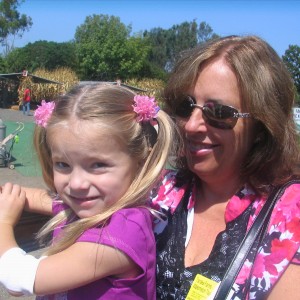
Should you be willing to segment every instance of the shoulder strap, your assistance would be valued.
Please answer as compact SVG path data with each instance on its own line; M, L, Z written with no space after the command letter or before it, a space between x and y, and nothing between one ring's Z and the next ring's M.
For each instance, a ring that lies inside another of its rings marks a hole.
M286 188L292 184L300 183L300 180L291 180L279 187L273 189L265 204L256 218L243 240L225 275L221 283L220 284L216 294L213 300L224 300L228 295L234 283L237 276L254 244L255 240L265 235L273 209L278 199L280 199Z

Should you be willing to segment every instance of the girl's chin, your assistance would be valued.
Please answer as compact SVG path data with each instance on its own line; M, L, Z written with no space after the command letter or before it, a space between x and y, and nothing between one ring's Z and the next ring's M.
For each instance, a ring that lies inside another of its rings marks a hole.
M92 217L100 213L101 212L94 213L96 212L86 211L75 211L75 215L76 214L78 218L82 219Z

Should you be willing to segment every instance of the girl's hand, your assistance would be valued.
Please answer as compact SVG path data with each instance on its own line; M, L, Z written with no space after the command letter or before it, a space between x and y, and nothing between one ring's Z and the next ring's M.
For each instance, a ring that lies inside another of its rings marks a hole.
M25 203L26 196L25 191L23 191L19 185L14 184L10 183L6 183L5 185L0 188L0 223L9 225L14 226L16 225L22 213Z

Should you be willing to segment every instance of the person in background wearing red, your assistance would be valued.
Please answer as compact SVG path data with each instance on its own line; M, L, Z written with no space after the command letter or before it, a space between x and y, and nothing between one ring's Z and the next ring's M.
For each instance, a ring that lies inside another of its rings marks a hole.
M27 87L24 92L22 106L24 116L25 114L28 115L29 115L30 109L31 94L31 90Z

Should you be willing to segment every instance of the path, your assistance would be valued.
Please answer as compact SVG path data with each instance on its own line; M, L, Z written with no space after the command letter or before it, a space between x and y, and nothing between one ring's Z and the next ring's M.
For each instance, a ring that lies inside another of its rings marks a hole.
M17 183L24 186L28 186L38 188L44 188L45 186L41 177L32 177L24 176L15 170L11 170L5 167L0 167L0 186L6 182L12 182ZM6 121L18 122L16 121L25 122L33 122L33 116L29 116L23 115L21 111L19 111L8 109L0 109L0 118L4 123L4 125ZM16 298L11 296L0 286L0 300L18 300L16 299L25 300L32 300L36 297L20 297ZM41 251L42 250L36 250L38 251L31 252L31 254L39 256Z

